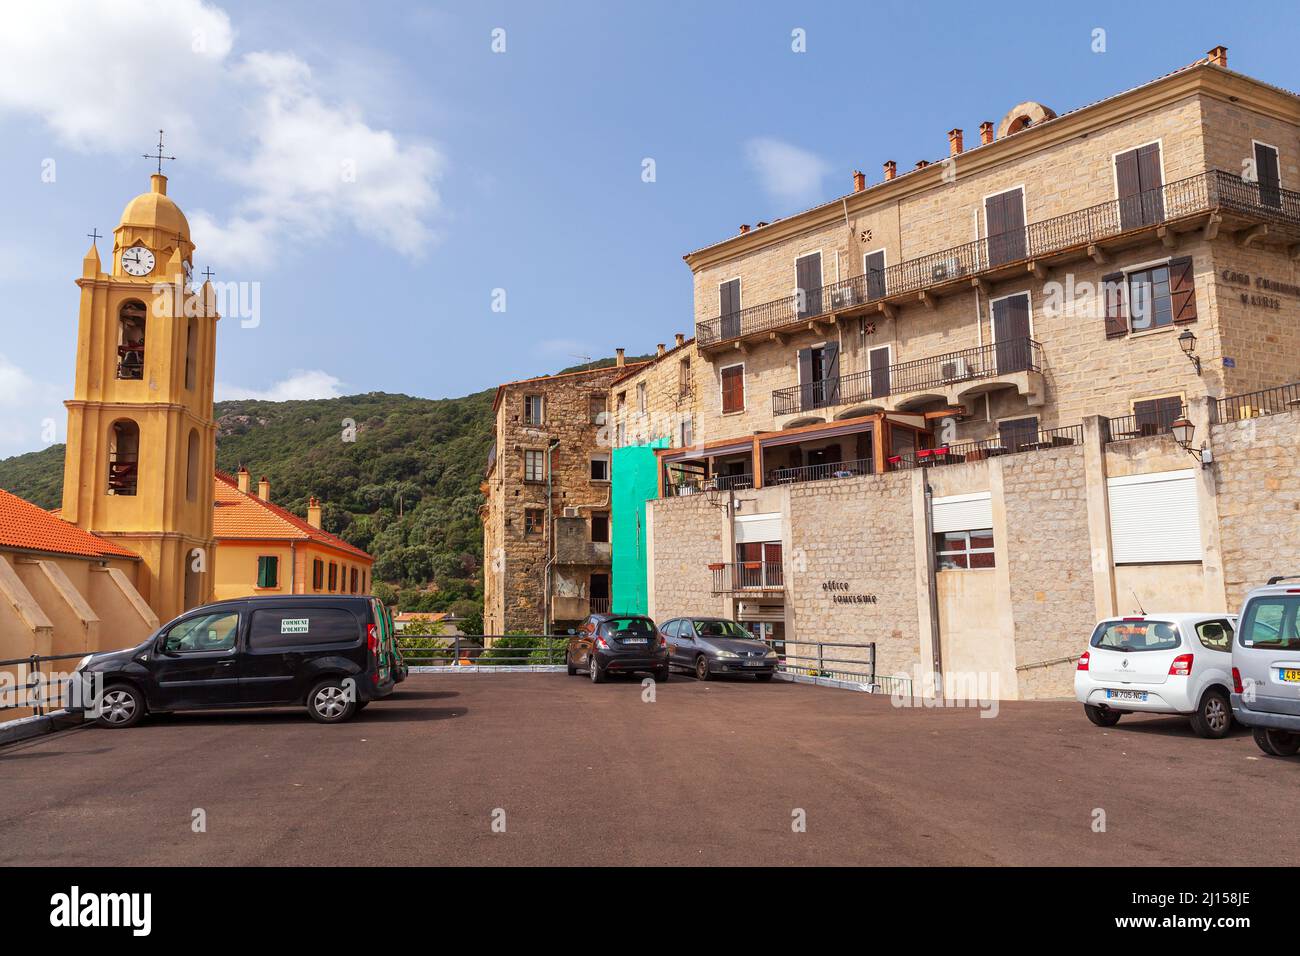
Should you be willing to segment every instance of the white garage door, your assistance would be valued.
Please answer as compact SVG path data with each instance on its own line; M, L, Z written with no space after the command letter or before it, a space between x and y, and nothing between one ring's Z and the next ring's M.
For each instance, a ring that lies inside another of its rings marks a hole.
M1195 470L1188 469L1175 471L1108 479L1108 486L1113 556L1115 564L1136 564L1181 561L1202 561L1203 553L1200 529Z

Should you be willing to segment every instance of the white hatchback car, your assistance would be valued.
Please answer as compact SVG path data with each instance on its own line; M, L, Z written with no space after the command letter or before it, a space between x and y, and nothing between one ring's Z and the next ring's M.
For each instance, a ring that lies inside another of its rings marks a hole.
M1075 677L1075 693L1089 719L1098 726L1114 726L1125 713L1181 714L1190 717L1193 730L1201 737L1222 738L1231 730L1231 649L1238 616L1229 614L1177 613L1110 618L1098 623L1085 652L1078 661Z

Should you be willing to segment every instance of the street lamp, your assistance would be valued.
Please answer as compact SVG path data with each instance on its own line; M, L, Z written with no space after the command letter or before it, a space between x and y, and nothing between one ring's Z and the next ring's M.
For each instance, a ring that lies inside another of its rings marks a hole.
M1200 462L1204 468L1212 464L1213 459L1211 450L1203 444L1200 448L1191 448L1195 428L1194 424L1183 416L1171 423L1170 430L1177 444Z
M1197 341L1196 337L1190 329L1185 329L1178 337L1177 341L1182 351L1194 365L1197 374L1201 375L1201 361L1199 357L1194 354Z

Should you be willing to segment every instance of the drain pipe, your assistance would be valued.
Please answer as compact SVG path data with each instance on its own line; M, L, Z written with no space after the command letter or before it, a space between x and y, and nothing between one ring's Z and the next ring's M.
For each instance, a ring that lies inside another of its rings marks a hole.
M929 600L932 661L936 700L943 700L942 660L940 627L939 620L939 605L937 595L936 553L934 540L933 519L933 489L927 479L924 486L926 551L927 569L927 587Z
M545 513L546 531L546 552L547 558L544 568L543 613L543 635L549 636L551 628L550 614L551 586L551 570L554 558L553 510L552 505L553 480L552 471L552 452L560 443L559 438L552 438L548 444L545 453L546 485L546 509Z

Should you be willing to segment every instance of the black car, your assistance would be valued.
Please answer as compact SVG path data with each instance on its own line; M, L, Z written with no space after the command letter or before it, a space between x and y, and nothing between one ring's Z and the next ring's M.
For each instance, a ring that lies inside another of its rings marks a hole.
M668 643L671 665L691 670L698 679L707 680L713 675L726 673L737 674L751 674L761 681L771 681L776 670L779 655L762 641L756 638L740 624L724 618L691 617L674 619L666 622L660 628L661 637Z
M360 596L290 595L245 598L214 603L190 610L162 627L138 647L89 655L78 664L86 711L95 701L95 690L103 690L98 702L98 722L105 727L124 728L136 724L146 714L181 710L302 705L317 722L338 723L348 720L371 701L389 695L394 687L391 658L384 645L383 609L378 599Z
M668 648L651 619L642 615L594 614L586 618L582 625L569 639L566 657L567 671L571 677L584 668L594 683L602 683L612 674L643 672L651 673L657 682L667 681L669 677Z

